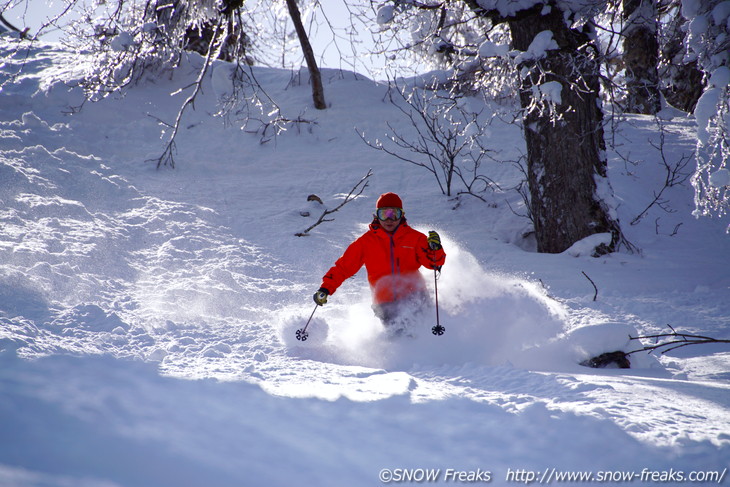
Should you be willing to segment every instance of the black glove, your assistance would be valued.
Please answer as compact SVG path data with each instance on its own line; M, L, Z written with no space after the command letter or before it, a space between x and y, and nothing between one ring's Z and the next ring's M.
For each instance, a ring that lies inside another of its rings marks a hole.
M442 248L441 244L440 237L437 232L433 231L429 231L427 241L431 250L438 250Z
M318 305L321 306L327 303L327 299L329 294L328 290L324 288L320 288L315 294L314 292L313 298L314 302Z

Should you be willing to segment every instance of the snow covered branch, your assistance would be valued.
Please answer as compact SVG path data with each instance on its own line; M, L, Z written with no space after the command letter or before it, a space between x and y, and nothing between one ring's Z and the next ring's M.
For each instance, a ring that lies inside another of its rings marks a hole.
M689 26L685 42L686 56L692 59L696 59L708 82L706 89L698 101L694 111L697 122L697 170L692 180L695 191L695 216L722 216L730 212L730 168L728 164L730 157L730 76L730 6L727 2L710 1L704 2L693 0L682 3L682 15L688 20ZM730 225L726 228L730 233Z

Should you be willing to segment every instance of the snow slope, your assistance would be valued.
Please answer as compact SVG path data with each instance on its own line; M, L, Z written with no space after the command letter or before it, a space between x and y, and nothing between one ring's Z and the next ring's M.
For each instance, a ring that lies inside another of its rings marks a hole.
M256 77L289 118L307 120L270 139L241 128L237 120L215 117L217 99L226 89L227 64L217 64L177 140L176 169L154 169L165 142L159 120L172 121L186 93L168 95L191 81L198 57L176 71L75 111L83 98L72 82L84 59L52 43L17 52L2 40L2 82L17 74L0 95L0 486L372 486L387 483L419 483L419 475L438 475L432 483L526 483L568 472L635 474L634 485L652 484L650 473L719 473L726 483L730 454L730 352L726 346L696 345L665 355L633 354L631 369L589 369L577 362L604 352L639 348L628 336L676 330L727 339L730 334L730 243L722 220L692 219L692 191L686 184L665 190L662 209L654 205L637 225L630 225L662 188L665 175L657 149L661 139L655 120L639 116L620 122L609 157L611 178L624 231L640 252L589 258L583 244L557 256L532 253L520 197L513 189L521 177L512 163L496 163L484 169L504 190L486 195L487 203L469 196L445 198L429 173L366 147L356 130L373 139L385 135L385 121L398 122L398 112L384 100L385 87L353 73L325 71L327 111L312 110L305 74L257 68ZM296 342L293 332L307 321L320 277L370 220L376 197L387 190L401 193L412 226L440 231L449 258L437 285L444 336L432 337L430 320L414 340L388 341L369 307L369 291L362 271L314 313L308 342ZM673 160L694 150L692 118L666 111L663 154ZM524 150L519 128L494 122L488 136L498 160L517 160ZM323 206L306 198L315 193L332 209L371 168L373 173L364 192L305 237L293 236L315 222Z

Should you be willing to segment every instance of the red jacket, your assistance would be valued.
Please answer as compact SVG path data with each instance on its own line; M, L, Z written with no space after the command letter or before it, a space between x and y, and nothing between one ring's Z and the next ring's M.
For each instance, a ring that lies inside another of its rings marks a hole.
M426 235L410 227L404 218L397 229L391 234L384 230L376 219L371 223L368 231L352 243L323 278L321 286L333 294L344 281L355 274L365 265L375 304L382 303L401 299L415 292L426 290L425 281L418 270L423 266L431 269L444 264L446 255L443 249L431 250L428 245Z

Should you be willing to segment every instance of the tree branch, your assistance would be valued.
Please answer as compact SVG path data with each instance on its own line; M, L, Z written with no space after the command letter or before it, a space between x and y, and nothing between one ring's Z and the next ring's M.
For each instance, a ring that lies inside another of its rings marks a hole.
M174 154L176 150L175 140L180 127L183 115L187 107L194 104L196 98L202 87L205 76L212 62L213 53L217 50L215 49L216 43L211 41L208 47L207 54L197 80L192 85L195 89L185 101L178 112L173 128L172 134L165 149L162 154L157 160L157 168L159 169L161 165L170 165L171 168L174 168ZM214 31L218 31L223 21L223 17L220 18Z
M333 221L333 219L326 219L327 216L337 211L349 202L355 199L362 194L364 190L368 185L367 181L372 174L372 169L369 169L367 174L353 187L343 201L338 206L333 209L325 209L316 222L303 231L294 235L299 237L308 236L311 230L320 224L326 221Z
M682 333L677 333L670 325L666 325L673 331L670 333L665 333L641 336L634 337L630 336L630 340L652 339L658 342L659 340L668 339L652 345L648 345L636 350L625 353L628 355L643 351L654 351L662 349L660 353L664 354L676 349L691 345L711 343L730 343L730 339L717 339L701 335Z
M686 167L692 159L692 154L688 155L684 154L674 163L670 163L667 159L665 148L665 129L663 124L658 123L660 135L659 145L650 140L649 142L652 147L658 150L665 170L665 178L664 185L658 193L654 191L654 198L645 209L634 218L629 224L634 225L639 223L653 206L657 206L667 212L672 213L671 209L667 208L666 201L662 196L665 190L685 183L692 174L688 172L683 172Z

